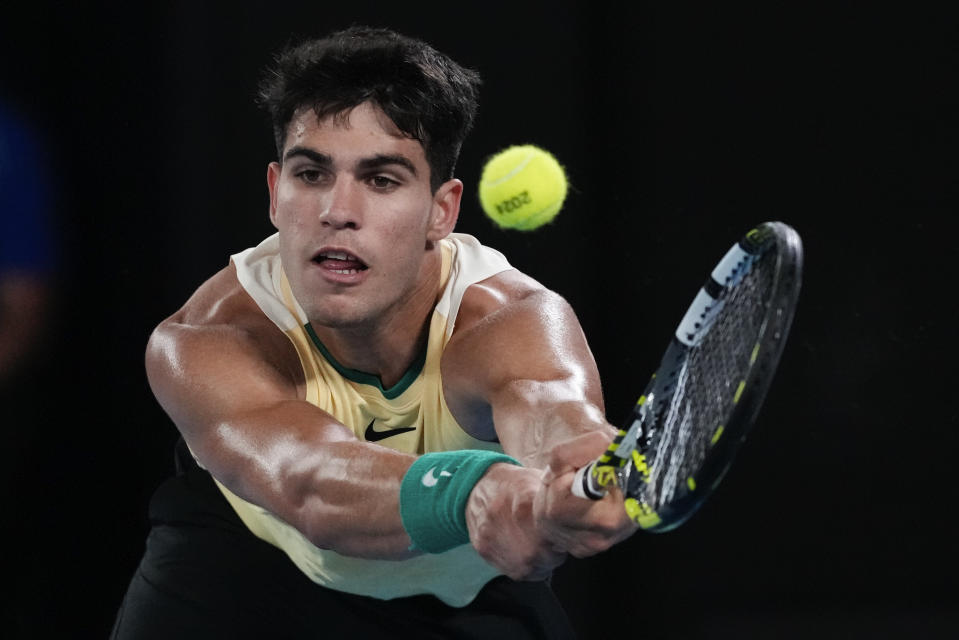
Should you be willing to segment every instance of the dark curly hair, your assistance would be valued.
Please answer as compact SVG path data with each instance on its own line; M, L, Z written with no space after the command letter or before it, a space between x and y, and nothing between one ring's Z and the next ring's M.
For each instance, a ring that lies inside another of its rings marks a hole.
M319 119L348 113L352 108L368 101L379 107L403 133L422 144L431 172L431 187L433 191L452 177L461 146L474 120L478 104L479 73L463 67L423 42L386 29L352 27L321 39L309 40L289 47L277 55L273 66L268 69L261 82L258 103L269 112L281 163L289 123L300 108L311 107Z

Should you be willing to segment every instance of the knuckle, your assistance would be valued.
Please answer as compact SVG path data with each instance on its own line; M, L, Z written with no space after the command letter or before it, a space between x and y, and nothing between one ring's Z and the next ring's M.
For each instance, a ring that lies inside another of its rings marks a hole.
M598 528L598 531L604 535L609 536L615 535L622 529L623 519L616 513L611 512L604 515L600 520Z
M625 511L622 499L610 501L597 515L596 524L597 530L607 535L615 536L625 530L630 529L631 521Z
M582 537L578 543L575 550L574 555L579 558L584 558L596 555L607 550L612 546L612 542L608 537L593 533Z

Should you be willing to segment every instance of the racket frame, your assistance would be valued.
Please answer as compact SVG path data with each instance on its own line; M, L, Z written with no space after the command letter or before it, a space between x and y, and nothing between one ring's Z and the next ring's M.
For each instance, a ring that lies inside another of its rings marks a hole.
M603 455L577 472L571 489L577 497L601 499L615 483L625 495L624 505L629 516L643 529L652 532L665 532L680 526L693 514L718 485L756 418L779 362L790 329L801 284L803 255L801 239L796 231L782 222L765 222L751 230L732 246L714 268L682 318L658 367L631 412L629 417ZM768 251L776 251L775 277L765 319L758 332L746 372L733 391L733 408L724 424L717 425L711 440L710 449L696 474L687 478L687 491L664 507L655 508L636 488L648 484L652 474L649 452L654 443L646 429L651 421L650 413L665 402L672 402L677 388L676 379L681 376L690 354L700 343L723 308L727 293L739 285L755 264Z

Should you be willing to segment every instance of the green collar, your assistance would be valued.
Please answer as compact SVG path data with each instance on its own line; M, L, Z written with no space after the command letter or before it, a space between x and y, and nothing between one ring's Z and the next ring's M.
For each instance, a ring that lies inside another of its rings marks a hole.
M354 382L374 387L380 391L384 398L391 400L402 394L411 385L421 372L426 360L426 349L419 355L397 383L388 389L384 388L379 377L375 375L346 367L337 361L319 339L310 323L306 323L304 327L313 343L330 365L343 377Z

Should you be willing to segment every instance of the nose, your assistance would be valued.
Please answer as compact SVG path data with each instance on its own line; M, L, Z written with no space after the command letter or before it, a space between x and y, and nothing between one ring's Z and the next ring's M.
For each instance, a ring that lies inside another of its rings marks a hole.
M328 192L322 209L319 218L322 225L338 229L356 229L360 227L362 215L362 195L360 187L349 179L339 179Z

